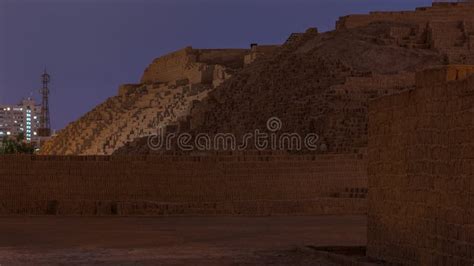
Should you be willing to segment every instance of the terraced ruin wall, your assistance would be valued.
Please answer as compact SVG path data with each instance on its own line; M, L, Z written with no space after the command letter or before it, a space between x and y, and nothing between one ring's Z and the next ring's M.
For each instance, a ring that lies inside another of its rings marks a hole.
M211 68L215 65L219 65L232 68L239 68L244 66L244 57L251 51L247 49L194 49L190 46L185 48L155 59L146 69L141 79L141 83L165 83L179 80L191 77L194 80L193 83L200 83L206 80L212 80L213 69Z
M399 265L474 265L474 89L474 66L450 66L421 72L417 77L417 89L392 96L384 97L372 103L369 109L369 129L368 166L369 183L368 206L368 256Z
M305 156L262 156L264 155L194 157L190 156L111 157L107 156L62 157L48 156L0 156L0 215L38 215L49 214L72 215L258 215L313 214L362 214L366 212L365 198L366 188L366 164L363 155L328 155L315 157Z
M404 24L412 24L411 29L407 31L407 27L393 27L391 37L396 39L401 46L435 50L446 55L447 62L450 64L474 64L474 57L472 41L474 34L474 2L462 2L458 3L433 3L433 7L419 8L415 11L403 12L372 12L367 15L351 15L340 18L335 27L339 30L355 28L383 21Z
M199 49L195 52L197 59L197 61L200 62L211 65L220 65L229 67L234 68L239 68L243 67L244 63L244 57L251 51L248 49Z
M141 83L164 82L168 82L181 79L185 76L185 70L184 66L190 63L196 62L196 57L191 54L192 48L187 46L186 48L179 50L156 59L148 66L143 75L141 79Z
M433 3L433 7L428 7L418 8L414 11L371 12L368 14L361 14L344 16L339 19L336 24L336 28L339 30L359 27L367 25L371 23L382 21L388 21L404 23L413 23L424 27L430 21L461 21L466 20L472 22L473 19L472 14L474 7L473 3Z

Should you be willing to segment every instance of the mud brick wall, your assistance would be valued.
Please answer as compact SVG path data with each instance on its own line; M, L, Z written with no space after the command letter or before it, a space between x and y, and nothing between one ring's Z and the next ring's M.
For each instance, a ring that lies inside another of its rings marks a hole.
M141 83L154 82L169 82L175 80L180 79L184 77L184 66L189 63L196 62L196 57L192 53L192 47L186 47L186 48L179 50L156 59L148 66L143 75L141 79Z
M429 7L424 7L418 8L414 11L386 12L371 12L368 14L364 14L350 15L342 17L337 21L336 26L337 29L345 29L359 27L372 23L380 21L389 21L405 23L409 22L417 24L421 26L426 26L426 23L432 21L461 21L466 20L470 22L473 19L472 14L474 7L473 3L455 3L445 4L433 3L433 6Z
M392 31L392 37L397 39L402 47L409 47L425 49L433 49L446 55L449 64L474 64L474 57L471 50L469 40L472 34L472 25L474 22L474 2L450 3L433 3L432 7L419 8L415 11L395 12L372 12L366 15L351 15L340 18L336 24L336 28L339 30L361 27L369 24L383 21L396 23L411 24L411 32L399 32L400 27L396 27Z
M141 83L147 83L160 82L165 83L186 78L190 75L197 75L201 72L205 72L206 65L220 65L232 68L242 68L244 63L244 57L251 51L248 49L194 49L190 46L185 48L155 59L146 69L141 79Z
M42 146L41 155L110 155L123 146L137 139L147 137L155 133L158 128L174 125L185 119L190 113L194 104L206 99L209 92L229 78L233 72L228 66L242 67L244 55L250 50L244 49L210 49L198 50L188 47L156 59L145 71L142 84L125 84L120 86L118 96L111 97L76 121L71 123L55 137Z
M417 89L396 95L384 97L372 103L369 109L369 132L368 163L369 186L368 205L368 256L403 265L474 265L474 259L474 75L474 66L449 66L428 70L417 75Z
M254 155L214 156L199 157L187 156L151 156L147 157L91 156L78 157L68 156L0 156L0 215L34 215L49 214L72 215L249 215L296 214L361 214L366 212L365 199L334 196L351 188L365 188L367 183L365 158L361 155L352 155L298 156L274 155L270 156Z
M200 49L196 50L197 56L197 61L200 62L211 65L219 65L226 66L232 68L239 68L243 67L244 63L244 57L251 52L249 49Z
M127 84L120 87L118 96L111 97L88 113L62 130L56 137L45 143L40 151L42 155L109 155L130 141L156 133L156 128L164 127L174 124L182 118L188 115L194 102L200 102L213 89L211 85L205 84L196 84L192 85L175 83L176 84Z

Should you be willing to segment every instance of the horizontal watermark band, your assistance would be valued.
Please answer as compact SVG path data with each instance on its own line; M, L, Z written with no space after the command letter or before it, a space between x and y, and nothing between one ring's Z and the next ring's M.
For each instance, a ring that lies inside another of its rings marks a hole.
M156 151L161 150L169 150L178 149L182 151L242 151L250 149L262 150L269 150L300 151L304 150L315 151L321 148L318 144L320 139L318 134L310 133L303 136L297 133L276 133L281 130L283 125L281 120L276 117L271 117L266 124L267 129L270 133L261 131L257 129L252 132L249 132L238 137L232 133L219 133L211 135L205 133L201 133L193 135L188 133L167 133L164 128L159 128L157 133L148 137L148 147L152 150Z

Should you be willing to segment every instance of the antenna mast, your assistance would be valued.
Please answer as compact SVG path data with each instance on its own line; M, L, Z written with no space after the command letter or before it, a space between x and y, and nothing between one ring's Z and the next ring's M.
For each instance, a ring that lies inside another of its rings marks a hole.
M44 72L41 77L42 77L42 82L43 86L40 91L42 98L41 114L40 121L40 127L38 130L38 135L41 137L49 137L51 134L50 116L49 111L49 87L50 77L45 68Z

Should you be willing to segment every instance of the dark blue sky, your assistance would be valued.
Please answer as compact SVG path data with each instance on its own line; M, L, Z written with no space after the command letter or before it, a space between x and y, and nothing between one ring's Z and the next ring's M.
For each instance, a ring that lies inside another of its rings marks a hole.
M46 65L52 76L51 112L53 128L60 129L109 97L115 95L120 84L137 82L146 66L156 57L188 45L198 48L233 48L246 47L253 42L269 44L283 42L291 32L302 32L309 27L317 27L322 31L333 29L338 17L346 14L363 13L374 10L404 10L430 5L432 1L424 0L252 0L62 0L0 0L0 103L15 103L31 94L39 100L40 75Z

